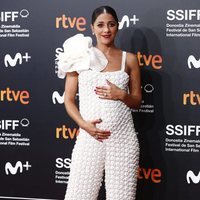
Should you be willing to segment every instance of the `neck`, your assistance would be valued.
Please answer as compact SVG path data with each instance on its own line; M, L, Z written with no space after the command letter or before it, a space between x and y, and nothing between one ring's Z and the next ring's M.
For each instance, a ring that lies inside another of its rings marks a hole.
M116 48L114 44L109 45L97 44L96 47L101 50L104 54L109 55L110 54L112 50Z

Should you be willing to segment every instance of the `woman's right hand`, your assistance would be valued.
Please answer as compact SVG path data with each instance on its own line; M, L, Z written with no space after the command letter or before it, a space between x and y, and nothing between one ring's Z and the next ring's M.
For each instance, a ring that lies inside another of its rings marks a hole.
M98 141L103 142L103 140L108 138L110 135L111 134L110 131L106 130L102 130L96 127L96 124L103 122L102 121L101 119L98 119L94 120L89 120L85 122L83 127L81 127L93 137L98 140Z

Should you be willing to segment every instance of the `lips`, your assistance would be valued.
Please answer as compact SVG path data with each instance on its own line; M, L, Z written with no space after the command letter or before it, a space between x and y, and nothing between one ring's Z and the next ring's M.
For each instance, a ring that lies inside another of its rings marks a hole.
M110 38L112 36L110 35L102 35L102 37L106 38Z

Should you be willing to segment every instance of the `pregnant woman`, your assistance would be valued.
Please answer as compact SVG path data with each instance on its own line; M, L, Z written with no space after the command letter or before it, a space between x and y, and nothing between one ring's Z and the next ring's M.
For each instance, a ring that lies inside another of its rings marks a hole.
M134 200L136 192L137 175L139 156L139 146L133 122L131 108L139 108L141 101L141 94L140 71L135 54L125 52L119 49L115 46L114 42L118 29L118 19L115 10L108 6L102 6L95 9L92 15L92 20L91 29L96 38L96 46L92 46L92 39L81 34L78 34L66 40L63 46L65 51L59 54L58 71L58 75L61 79L66 77L65 94L65 106L68 113L71 117L80 127L80 131L75 143L72 153L70 173L65 200L96 200L101 186L104 169L105 174L106 200ZM76 107L75 98L78 90L79 96L79 108Z

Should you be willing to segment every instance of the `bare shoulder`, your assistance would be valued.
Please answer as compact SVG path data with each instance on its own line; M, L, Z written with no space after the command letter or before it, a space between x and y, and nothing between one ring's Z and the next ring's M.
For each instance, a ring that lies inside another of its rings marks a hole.
M77 77L78 75L79 74L75 71L71 71L73 72L67 72L66 75L68 76L72 76Z
M136 55L132 53L128 52L127 53L127 57L126 61L128 69L131 70L137 70L139 68L138 64L138 60Z

